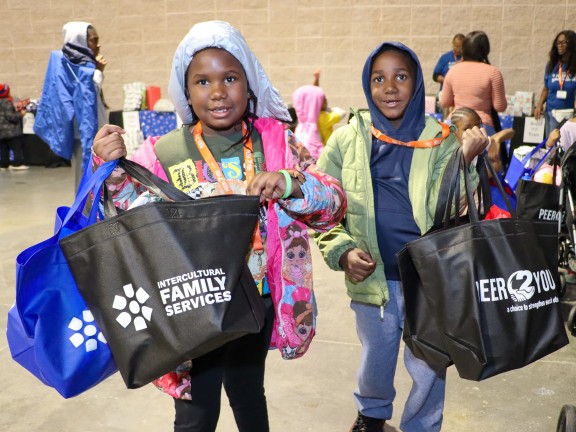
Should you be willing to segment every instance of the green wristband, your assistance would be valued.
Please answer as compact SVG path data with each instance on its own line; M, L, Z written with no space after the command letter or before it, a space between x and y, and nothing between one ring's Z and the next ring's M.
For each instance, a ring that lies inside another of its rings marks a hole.
M284 178L285 178L286 186L284 194L281 197L281 199L286 199L291 195L292 191L292 178L289 173L285 170L281 169L283 170L278 170L278 174L279 173L283 174Z

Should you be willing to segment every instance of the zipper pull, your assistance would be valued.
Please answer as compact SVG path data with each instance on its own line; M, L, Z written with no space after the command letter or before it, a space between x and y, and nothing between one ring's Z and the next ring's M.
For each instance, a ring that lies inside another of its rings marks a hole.
M380 307L380 317L381 321L384 321L384 311L385 303L383 299L382 301L382 305Z

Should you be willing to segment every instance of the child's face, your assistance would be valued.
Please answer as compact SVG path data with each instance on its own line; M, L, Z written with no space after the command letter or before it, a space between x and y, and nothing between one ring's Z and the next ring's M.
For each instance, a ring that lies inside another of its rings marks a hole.
M407 58L402 54L394 50L390 50L382 53L375 58L371 70L371 80L370 85L371 95L375 105L390 122L397 128L400 126L407 107L412 97L415 80L415 73L411 64Z
M456 125L457 129L455 134L461 145L462 143L462 136L465 131L474 127L475 126L481 127L482 126L480 121L468 115L462 117L460 121Z
M222 49L210 48L199 52L194 56L187 70L187 83L189 95L189 102L202 124L204 133L222 134L222 132L233 132L238 130L248 103L248 82L241 64L234 56Z

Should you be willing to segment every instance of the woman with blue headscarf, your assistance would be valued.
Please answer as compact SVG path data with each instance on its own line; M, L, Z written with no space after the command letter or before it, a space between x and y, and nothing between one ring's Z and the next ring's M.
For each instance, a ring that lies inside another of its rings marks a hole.
M67 160L71 160L75 175L75 187L79 184L85 164L89 161L92 142L99 127L107 123L107 112L102 94L103 72L108 63L100 53L99 36L95 28L87 22L69 22L64 25L62 30L64 42L62 49L51 52L34 126L34 131L52 150L55 154Z

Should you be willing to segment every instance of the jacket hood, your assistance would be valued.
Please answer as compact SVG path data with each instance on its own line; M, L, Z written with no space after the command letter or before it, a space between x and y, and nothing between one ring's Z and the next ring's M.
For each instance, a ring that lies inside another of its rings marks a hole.
M413 51L404 45L398 42L384 42L371 52L366 61L363 69L362 78L363 89L366 97L373 125L385 134L392 138L403 141L408 141L417 140L425 126L425 91L421 66L417 56ZM402 121L399 128L394 127L391 123L374 104L371 94L370 87L370 77L372 64L376 56L385 50L392 48L408 53L415 63L416 67L416 77L413 94L404 114Z
M87 39L87 33L90 23L84 22L68 22L63 26L62 31L64 40L64 44L71 43L84 48L88 48Z
M185 86L185 77L188 67L196 52L211 47L224 49L234 56L243 66L250 88L257 97L257 105L256 116L261 117L270 117L285 121L292 121L289 113L277 89L273 87L266 73L240 32L226 21L209 21L194 25L178 46L175 53L168 88L168 92L178 114L185 125L193 122L193 116L184 92Z
M62 31L64 42L62 50L65 56L71 61L76 64L87 63L94 63L95 59L94 54L88 46L87 39L87 35L88 27L92 24L85 22L68 22L63 26Z

